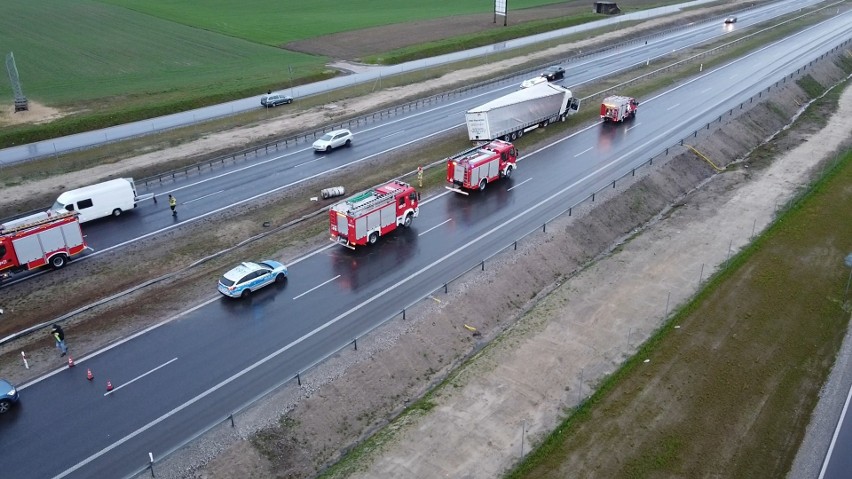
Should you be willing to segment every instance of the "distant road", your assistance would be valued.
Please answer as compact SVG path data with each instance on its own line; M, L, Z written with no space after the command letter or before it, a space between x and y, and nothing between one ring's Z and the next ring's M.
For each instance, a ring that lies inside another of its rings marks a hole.
M164 116L66 136L0 150L0 166L10 165L48 156L89 148L108 143L190 125L259 108L260 92L257 96ZM586 24L463 51L391 66L377 67L368 71L334 78L293 88L292 94L295 98L304 97L375 80L409 71L428 68L469 58L477 57L526 46L543 41L626 21L639 20L668 15L698 5L714 2L716 0L696 0L690 2L607 18ZM290 93L289 89L283 92Z

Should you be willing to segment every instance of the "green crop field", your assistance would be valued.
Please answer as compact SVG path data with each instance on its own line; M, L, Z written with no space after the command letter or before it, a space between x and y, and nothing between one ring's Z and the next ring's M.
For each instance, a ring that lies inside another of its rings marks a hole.
M100 0L107 3L146 13L156 17L268 45L278 46L287 42L340 32L397 23L479 13L489 13L493 11L494 0L430 0L425 2L418 0L235 0L185 0L178 2L171 0ZM511 0L509 7L513 10L557 3L562 0Z
M303 73L321 70L324 59L291 52L171 22L123 8L88 0L7 0L5 11L15 13L0 16L0 46L14 53L25 94L31 99L52 105L65 105L98 98L131 96L135 94L161 94L168 98L169 92L194 91L206 96L220 92L237 90L248 85L286 84L290 66ZM10 102L12 97L7 78L3 80L2 96Z

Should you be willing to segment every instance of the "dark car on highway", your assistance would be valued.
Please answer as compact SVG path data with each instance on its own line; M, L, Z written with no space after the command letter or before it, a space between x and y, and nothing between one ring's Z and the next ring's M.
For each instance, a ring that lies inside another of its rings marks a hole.
M293 102L293 98L287 95L281 94L266 94L261 99L261 105L268 108L270 107L274 107L285 104L289 104Z
M737 22L737 17L735 16L729 16L731 17L727 17L724 22L726 24L732 24Z
M552 82L553 81L563 79L565 75L565 69L560 66L551 66L546 69L541 75L543 77Z

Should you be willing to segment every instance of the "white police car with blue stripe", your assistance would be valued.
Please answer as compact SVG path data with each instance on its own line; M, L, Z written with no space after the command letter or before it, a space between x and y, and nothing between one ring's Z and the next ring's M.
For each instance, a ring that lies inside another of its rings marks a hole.
M282 283L286 281L288 272L286 266L279 262L271 260L266 260L258 262L245 262L225 273L218 283L218 291L224 295L234 298L247 297L254 291L274 282Z

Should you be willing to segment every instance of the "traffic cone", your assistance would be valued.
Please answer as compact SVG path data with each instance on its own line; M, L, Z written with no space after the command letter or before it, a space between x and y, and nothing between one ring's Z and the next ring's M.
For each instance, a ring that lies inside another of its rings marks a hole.
M93 375L91 371L91 369L87 369L87 379L90 381L92 381L94 376Z
M106 386L106 390L109 391L113 390L113 387L110 381L108 379Z
M74 363L73 358L69 353L68 358L68 366L69 368L74 367L75 364Z

